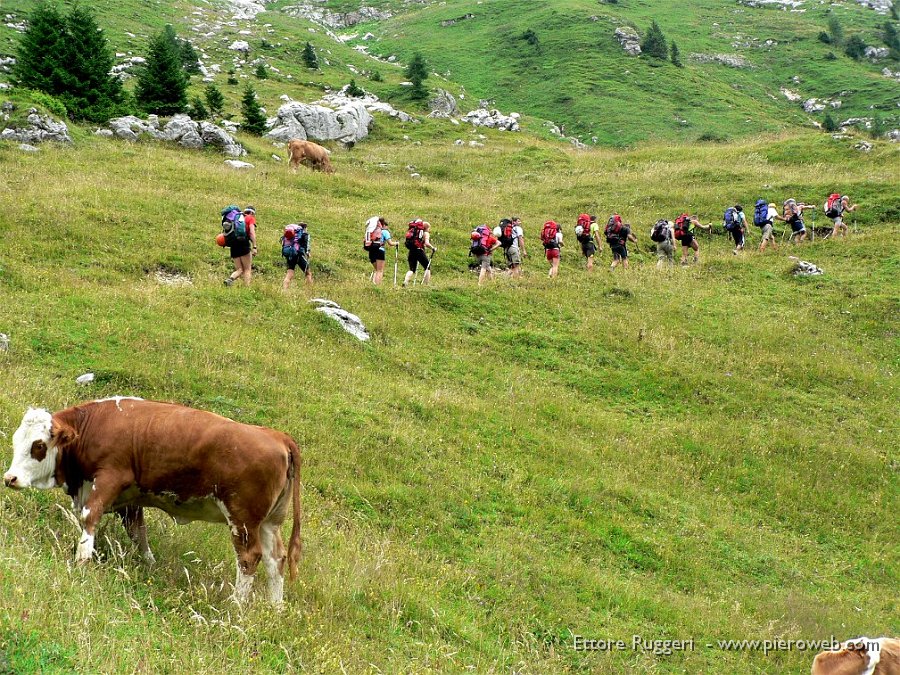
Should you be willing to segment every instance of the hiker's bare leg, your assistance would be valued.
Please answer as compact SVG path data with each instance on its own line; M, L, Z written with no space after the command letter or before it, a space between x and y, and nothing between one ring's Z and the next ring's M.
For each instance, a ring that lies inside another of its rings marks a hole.
M593 269L593 256L588 256L587 259L587 270L590 271Z
M379 285L383 278L385 262L384 260L377 260L375 263L375 271L373 277L373 284Z
M423 275L423 279L422 284L425 285L429 284L431 279L431 273L430 269L426 269Z
M237 279L235 278L242 277L244 285L249 285L251 280L252 266L252 256L248 254L239 258L235 259L236 272L231 277Z
M696 240L691 242L690 248L694 250L693 259L693 263L699 263L699 245Z
M624 269L628 269L629 264L627 258L626 258L622 260L622 264Z
M294 270L287 270L287 271L283 281L282 288L286 291L289 287L293 279L295 274Z
M408 270L410 271L407 271L404 277L403 286L406 286L412 279L414 275L414 271Z

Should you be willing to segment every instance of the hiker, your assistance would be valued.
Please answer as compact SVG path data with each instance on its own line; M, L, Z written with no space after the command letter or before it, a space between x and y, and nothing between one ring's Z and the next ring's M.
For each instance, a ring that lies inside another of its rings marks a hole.
M430 249L434 253L437 249L430 241L430 223L421 219L416 219L410 222L405 239L405 244L408 250L408 261L409 269L406 274L402 285L406 287L409 282L416 275L418 267L421 263L424 269L422 284L426 286L430 281L431 275L430 260L426 253L426 249Z
M307 223L302 222L295 224L290 224L285 227L281 240L282 250L282 256L286 259L287 271L282 284L282 290L287 291L295 275L295 269L298 265L305 276L306 284L311 287L313 280L309 262L310 252L310 237Z
M548 275L549 279L557 277L559 268L561 247L563 246L563 236L561 228L555 221L551 220L544 223L541 233L541 240L545 249L545 255L551 266Z
M806 239L807 233L802 215L805 210L815 210L816 206L799 203L793 198L789 198L783 202L783 219L791 226L792 232L791 239L796 244L802 243Z
M727 208L724 214L724 226L726 230L732 237L735 243L733 254L736 255L744 249L745 240L747 229L747 221L746 216L741 205L736 205Z
M380 216L374 216L367 221L363 247L368 252L370 261L373 266L372 281L375 285L379 285L383 279L386 255L386 246L399 247L399 242L392 241L386 220Z
M657 247L657 269L661 269L665 266L674 267L674 250L675 252L673 229L674 231L674 223L661 218L651 229L650 236L651 240L655 242Z
M699 263L699 245L694 235L694 228L699 226L702 229L709 230L711 227L702 225L697 217L685 213L679 216L674 222L674 228L673 235L675 239L681 242L682 250L680 265L687 265L687 259L688 249L693 250L692 263Z
M498 226L494 228L493 235L497 237L504 252L509 269L510 278L521 278L521 266L522 260L526 255L524 234L519 217L515 216L510 219L502 218Z
M500 242L498 238L493 236L492 232L485 224L481 224L474 229L471 234L471 243L469 255L474 256L479 270L478 286L481 286L486 278L493 278L492 259L493 251L500 247Z
M586 260L586 269L590 272L593 268L593 258L595 254L599 249L599 226L595 215L580 214L578 218L575 230L576 237L581 245L582 253Z
M242 278L245 285L250 285L252 273L252 256L256 254L257 250L255 228L255 218L248 224L246 217L237 206L231 205L222 210L222 223L223 231L226 235L226 244L230 250L230 256L233 262L235 270L223 283L227 286L231 286L238 278ZM252 207L247 207L254 213Z
M627 245L628 241L637 242L637 239L631 231L630 225L623 223L620 214L614 214L608 220L604 233L611 252L614 257L609 270L613 270L621 263L624 269L628 269L628 256Z
M779 216L775 203L768 203L763 199L757 199L754 209L754 224L761 229L761 240L759 251L763 252L769 243L773 249L777 249L773 230L774 220L785 220Z
M833 229L831 235L836 238L839 234L843 237L849 231L846 225L843 221L843 213L856 211L857 205L850 205L850 200L848 195L841 196L836 193L830 195L825 205L825 216L833 220Z

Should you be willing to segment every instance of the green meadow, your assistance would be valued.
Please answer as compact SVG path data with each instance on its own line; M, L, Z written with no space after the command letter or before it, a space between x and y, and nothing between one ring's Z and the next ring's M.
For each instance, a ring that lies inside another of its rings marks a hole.
M811 652L719 649L717 639L819 639L898 634L897 448L898 248L897 145L877 141L869 154L852 149L856 140L809 133L762 136L726 145L642 145L633 150L575 150L525 135L484 132L483 149L452 145L477 133L436 121L404 126L379 118L371 140L333 153L336 175L289 171L265 141L242 136L256 169L233 172L217 154L102 139L76 128L76 146L27 154L1 144L0 332L10 335L10 349L0 353L0 461L8 467L13 433L27 405L57 409L88 399L120 394L174 401L292 433L303 450L304 558L280 613L260 599L242 610L229 601L234 562L226 529L197 523L179 527L158 511L149 515L150 542L159 562L146 567L113 517L104 520L96 563L73 565L77 531L62 491L0 492L0 672L386 672L798 673L809 671ZM726 205L792 196L818 204L835 188L859 202L851 237L734 256L721 230L700 238L701 264L658 272L648 232L653 221L687 210L717 224ZM431 220L436 246L433 287L394 288L391 256L384 287L373 288L361 243L364 219L382 213L398 237L415 215ZM523 216L530 253L522 280L499 277L480 289L466 259L469 228L511 214ZM629 270L608 271L608 249L588 275L571 232L581 210L606 215L621 212L639 235ZM253 203L258 212L260 250L251 287L223 287L231 263L214 242L222 205ZM301 218L311 223L315 287L281 291L280 229ZM537 236L542 221L562 221L567 239L559 279L549 281ZM361 344L308 304L311 297L327 297L363 318L373 338ZM667 655L629 649L634 634L646 640L695 639L695 649ZM575 651L574 637L626 641L628 650ZM794 278L790 254L824 267L824 277ZM156 272L184 275L191 285L161 285ZM84 371L96 374L92 385L74 383Z

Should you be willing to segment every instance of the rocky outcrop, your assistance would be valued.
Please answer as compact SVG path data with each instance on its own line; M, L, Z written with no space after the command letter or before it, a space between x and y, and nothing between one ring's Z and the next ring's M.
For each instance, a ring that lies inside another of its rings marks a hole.
M118 78L123 81L130 79L133 75L130 71L135 66L139 66L146 63L146 59L142 57L131 57L125 59L122 63L114 65L111 69L109 74Z
M895 79L900 83L900 70L896 71L891 71L890 68L884 67L881 72L883 76L890 78Z
M239 52L244 54L248 54L251 49L249 43L242 40L238 40L231 43L228 48L230 50Z
M519 114L515 113L505 116L496 109L490 110L482 108L468 112L462 119L463 121L478 126L493 128L504 131L519 131Z
M431 111L429 116L435 118L448 118L458 114L458 105L455 97L444 89L438 89L435 96L429 102L429 107Z
M839 109L842 105L842 101L838 100L811 98L804 101L802 105L803 108L806 113L811 114L824 111L828 107L835 109Z
M689 57L694 61L700 63L717 63L735 68L751 68L752 64L744 57L740 55L721 54L714 54L692 53Z
M292 102L282 105L278 110L276 117L268 121L269 131L265 137L275 141L287 142L293 139L333 140L349 146L367 137L374 120L362 101L353 101L335 110L321 105Z
M472 13L467 13L463 15L452 19L441 20L440 25L443 27L449 27L455 25L461 21L463 21L475 18L475 15Z
M397 119L402 122L416 122L413 116L403 111L395 109L389 104L381 100L373 94L367 93L363 96L359 97L351 97L346 94L349 85L345 85L339 92L334 92L324 95L319 101L313 102L337 109L349 105L360 103L371 113L381 113L393 118Z
M893 4L892 0L856 0L859 5L872 9L881 14L888 14L890 11Z
M750 7L759 8L773 7L778 8L796 10L804 4L804 0L738 0L739 4Z
M0 140L15 141L22 144L33 145L48 141L62 143L71 144L72 140L69 135L67 125L63 122L55 119L48 115L40 115L36 108L31 108L27 120L27 125L23 126L8 125L0 134Z
M257 14L264 12L265 10L264 4L267 0L261 0L257 1L251 0L229 0L230 9L233 13L233 18L239 20L252 20L256 18Z
M148 136L154 139L177 143L183 147L193 149L199 149L210 146L218 149L229 157L240 157L246 154L244 148L222 128L208 122L196 122L186 115L176 115L161 129L157 116L150 115L146 121L132 115L109 120L109 130L114 137L133 142L138 140L143 136ZM98 134L104 130L98 130Z
M349 12L333 12L310 3L289 6L282 8L282 12L292 16L306 19L330 28L347 28L363 22L385 20L392 16L391 12L371 7L363 6L356 10Z
M794 256L789 256L789 259L794 260L794 265L790 273L795 276L815 276L824 274L824 270L820 268L816 265L810 262L802 260Z
M886 47L878 47L870 46L865 48L864 56L871 60L878 60L887 58L890 53L890 49Z
M348 312L332 301L322 298L316 298L309 301L316 306L316 310L337 321L344 330L361 341L370 341L370 336L365 326L361 320L357 315Z
M622 26L617 28L614 34L618 42L628 55L633 56L637 56L641 54L640 37L636 30L632 27L628 26Z

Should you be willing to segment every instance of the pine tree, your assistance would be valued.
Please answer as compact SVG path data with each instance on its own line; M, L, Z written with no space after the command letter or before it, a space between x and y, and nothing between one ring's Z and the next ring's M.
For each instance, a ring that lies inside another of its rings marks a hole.
M644 41L641 45L642 52L651 56L665 61L669 55L665 37L655 19L645 37Z
M831 44L839 46L843 43L844 37L844 31L840 22L836 16L832 16L829 20L828 24L829 32L829 36L831 39Z
M145 67L139 75L135 93L136 101L148 112L164 115L171 115L183 112L187 102L187 77L183 69L180 50L177 45L174 29L168 24L163 30L152 38L149 44L149 51Z
M830 132L834 132L838 130L838 126L834 119L829 112L825 115L823 123L823 127L825 131Z
M679 50L675 41L673 40L671 43L670 55L670 59L673 64L677 67L682 68L683 64L680 59L680 55Z
M365 91L356 84L355 79L351 79L346 91L347 96L354 97L361 97L365 96Z
M867 46L863 40L857 35L853 35L847 42L845 48L845 53L852 58L858 60L864 57Z
M260 136L265 132L265 128L266 118L257 99L256 94L252 86L248 84L243 94L242 101L243 128L250 133Z
M318 60L314 49L310 42L306 42L302 55L302 59L306 67L312 69L318 69L319 67Z
M198 53L190 41L181 38L178 42L179 50L183 67L186 73L190 75L200 73L200 62Z
M895 59L900 58L900 37L898 37L898 32L896 28L890 21L883 23L883 35L882 35L884 42L891 50L891 57Z
M66 26L65 19L55 6L40 3L28 17L28 27L20 41L14 73L19 85L51 94L56 94L62 91L62 83L65 79L64 60L63 52L66 39Z
M221 92L216 86L215 84L209 83L205 90L205 97L206 103L212 115L221 117L224 111L225 99Z
M406 76L412 84L412 97L419 100L427 98L428 92L424 86L424 82L428 76L427 65L422 55L418 52L416 52L408 66L406 72Z
M191 100L189 113L192 119L197 120L204 120L209 117L209 113L202 99L198 95Z
M259 79L268 79L268 71L265 64L261 61L256 67L255 72L255 76Z
M76 3L66 19L66 38L63 53L66 72L65 91L57 92L57 96L64 102L72 117L101 122L111 117L122 100L121 82L109 74L114 62L113 54L102 31L97 24L90 9Z

